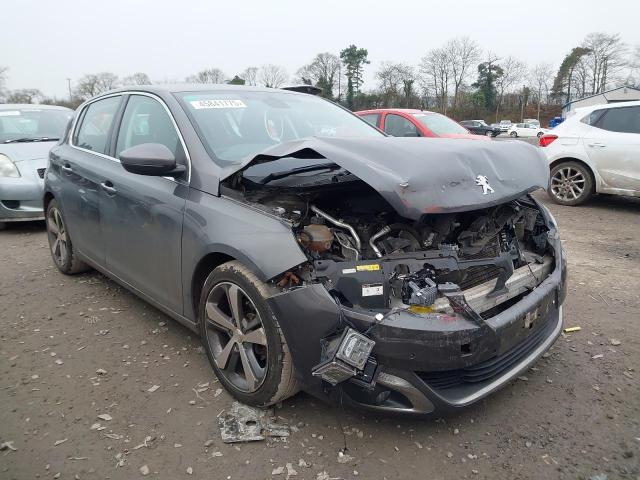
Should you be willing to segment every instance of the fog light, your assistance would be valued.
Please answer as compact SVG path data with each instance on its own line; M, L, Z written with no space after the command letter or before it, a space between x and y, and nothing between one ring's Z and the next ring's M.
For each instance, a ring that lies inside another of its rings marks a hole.
M333 385L344 381L356 375L358 372L363 370L374 346L376 342L350 328L346 328L341 334L331 338L322 340L322 357L321 362L312 369L312 375L319 376L324 380Z

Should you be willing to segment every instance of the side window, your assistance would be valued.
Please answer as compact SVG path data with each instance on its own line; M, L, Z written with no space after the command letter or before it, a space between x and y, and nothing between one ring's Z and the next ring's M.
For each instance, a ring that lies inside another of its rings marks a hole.
M115 97L111 97L91 103L83 112L80 126L76 129L73 140L73 145L96 152L106 154L108 150L107 139L115 114L121 99L120 95Z
M606 113L601 118L596 126L605 130L616 132L640 134L640 107L624 107L620 108L607 109Z
M361 116L361 118L370 124L377 127L379 123L380 115L378 114L366 114Z
M394 114L387 114L385 118L385 122L384 131L390 135L400 137L416 137L420 136L416 127L413 123L401 116Z
M604 109L599 109L601 110L596 110L590 113L581 119L581 122L586 124L588 125L595 126L597 122L605 111Z
M184 153L177 132L169 115L161 104L155 99L140 95L133 95L129 98L119 130L116 147L116 159L122 151L133 146L146 143L158 143L164 145L172 152L179 163L184 163Z

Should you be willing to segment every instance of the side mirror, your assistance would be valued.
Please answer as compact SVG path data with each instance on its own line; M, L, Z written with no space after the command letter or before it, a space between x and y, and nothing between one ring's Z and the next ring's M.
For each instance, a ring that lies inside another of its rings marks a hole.
M176 160L174 155L165 145L157 143L146 143L133 146L120 152L120 161L124 169L131 173L150 176L178 176L186 171L186 167L182 165L177 165Z

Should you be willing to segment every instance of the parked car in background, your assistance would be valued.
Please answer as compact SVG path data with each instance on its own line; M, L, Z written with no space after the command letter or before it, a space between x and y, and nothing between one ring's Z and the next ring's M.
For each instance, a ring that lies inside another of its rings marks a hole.
M62 136L73 114L71 110L63 107L27 104L0 104L0 229L4 228L7 222L38 220L45 219L42 204L43 181L49 150Z
M438 415L474 404L525 373L557 339L562 329L562 304L566 295L566 263L555 219L530 193L547 185L548 172L540 150L523 142L505 142L402 138L389 137L351 113L316 95L256 87L196 85L157 86L111 91L81 105L67 134L51 151L44 196L50 252L56 268L69 275L94 267L200 335L208 358L222 386L241 402L259 407L275 404L302 389L320 398L385 412Z
M502 132L499 126L488 126L484 120L464 120L459 123L466 128L471 132L477 135L484 135L490 137L494 137L498 136Z
M369 123L390 135L398 137L430 137L480 139L485 140L485 137L479 137L471 133L457 122L439 113L414 109L375 109L373 110L359 111L354 113Z
M577 109L575 113L551 131L540 138L539 143L548 160L550 168L550 184L547 191L550 197L556 202L563 205L578 205L584 203L595 193L636 196L640 196L640 101L591 106Z
M512 125L512 122L509 120L501 120L499 123L501 131L503 132L507 132Z
M541 125L538 119L523 119L523 121L522 123L533 125L540 127Z
M507 132L510 137L540 137L549 130L542 128L538 125L527 123L517 123L519 124L514 124L509 128Z
M554 117L550 120L549 125L550 128L554 128L560 124L565 120L564 117L558 116L556 117Z

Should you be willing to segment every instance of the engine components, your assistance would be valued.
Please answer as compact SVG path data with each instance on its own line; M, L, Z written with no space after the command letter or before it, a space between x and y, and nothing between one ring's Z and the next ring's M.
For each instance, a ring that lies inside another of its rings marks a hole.
M355 229L350 225L335 218L323 211L318 208L314 205L311 206L311 211L324 218L331 223L341 228L348 230L351 234L355 243L355 247L359 253L361 249L361 242L359 237Z
M330 249L334 236L332 231L326 225L314 224L312 223L304 227L299 237L301 243L307 248L315 252L324 252Z

